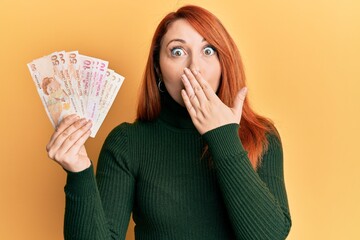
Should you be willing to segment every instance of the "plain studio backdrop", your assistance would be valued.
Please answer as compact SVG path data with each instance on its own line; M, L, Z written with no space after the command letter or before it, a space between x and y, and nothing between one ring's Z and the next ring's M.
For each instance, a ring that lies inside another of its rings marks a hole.
M26 65L30 60L61 50L79 50L80 53L109 61L112 69L126 77L125 81L97 136L86 143L87 150L95 165L103 142L110 130L123 121L133 121L135 117L137 95L153 32L164 15L187 3L199 5L213 12L223 23L235 40L243 57L249 88L249 97L254 110L274 120L282 137L284 152L285 179L293 222L293 226L288 240L360 239L359 146L360 124L360 2L356 0L255 0L173 1L165 0L139 1L117 0L88 1L0 0L0 68L1 72L0 105L1 162L0 171L1 194L0 199L0 239L61 240L65 200L63 191L66 175L62 169L47 158L45 147L53 130L39 97ZM130 222L127 240L133 239L133 223Z

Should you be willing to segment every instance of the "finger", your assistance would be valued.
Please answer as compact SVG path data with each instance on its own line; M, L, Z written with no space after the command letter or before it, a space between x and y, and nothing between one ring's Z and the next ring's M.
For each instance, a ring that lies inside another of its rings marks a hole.
M87 121L87 123L77 130L71 134L59 149L59 152L62 152L66 154L70 154L74 155L78 153L80 151L81 145L82 147L90 135L92 123L91 121Z
M205 80L200 72L194 68L193 67L192 71L198 84L199 84L201 88L205 98L208 100L212 100L218 97L208 82Z
M52 144L50 145L49 146L48 150L48 154L50 158L54 159L56 153L61 153L59 150L63 144L72 133L73 133L84 126L87 122L87 120L83 118L78 120L69 126L64 130L60 133L58 135L54 140Z
M71 114L73 115L66 116L60 123L56 128L54 133L52 135L49 141L49 142L46 147L46 150L49 151L49 149L53 144L56 138L67 128L72 124L77 121L80 117L75 114Z
M237 115L241 115L243 106L247 93L248 90L247 87L243 87L238 93L235 98L234 103L233 109Z
M192 107L198 107L200 104L195 93L193 88L188 78L184 73L181 77L183 83L185 88L186 94L188 98L190 103L191 103Z
M91 135L91 131L90 129L84 133L78 140L74 145L73 148L71 148L68 152L69 154L78 153L82 150L81 149L84 145L87 140L90 136Z
M191 117L197 116L196 115L196 111L193 106L187 93L186 90L182 89L181 91L181 95L183 99L185 106Z
M199 72L193 68L192 72L191 70L187 68L184 69L185 74L189 80L189 81L198 100L201 106L206 102L207 102L207 97L206 97L201 85L199 83L196 76L194 74ZM202 76L200 74L196 74L200 77Z

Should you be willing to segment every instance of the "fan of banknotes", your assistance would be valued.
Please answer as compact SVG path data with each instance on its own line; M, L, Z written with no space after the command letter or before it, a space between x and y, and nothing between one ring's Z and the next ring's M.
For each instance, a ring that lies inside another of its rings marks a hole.
M28 67L48 116L54 128L66 116L72 114L76 114L84 118L91 120L93 124L91 130L91 137L95 137L111 106L124 80L123 76L108 68L108 62L100 59L79 54L76 50L70 52L60 51L34 60L27 64Z

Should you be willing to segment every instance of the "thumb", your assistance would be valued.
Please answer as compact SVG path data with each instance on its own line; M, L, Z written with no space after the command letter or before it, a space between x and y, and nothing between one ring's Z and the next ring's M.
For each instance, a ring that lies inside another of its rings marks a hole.
M247 87L243 87L237 94L234 101L233 110L236 115L241 116L243 105L244 102L248 91Z

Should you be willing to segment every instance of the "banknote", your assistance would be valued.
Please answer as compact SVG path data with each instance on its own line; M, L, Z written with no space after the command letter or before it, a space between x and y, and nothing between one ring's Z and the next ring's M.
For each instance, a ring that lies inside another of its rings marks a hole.
M30 63L28 65L29 70L37 88L38 92L53 126L55 127L62 119L66 115L77 113L71 103L69 95L66 92L66 87L63 81L63 78L57 66L60 64L60 60L58 60L57 52L55 52L47 56L34 60Z
M86 56L80 56L81 61L84 63L83 67L84 73L89 71L92 73L85 80L85 84L86 88L85 90L87 98L86 103L87 108L86 111L87 115L85 117L90 120L94 121L98 112L98 105L100 97L100 92L103 86L107 68L108 68L108 62L103 60L90 57ZM85 75L88 76L88 74Z
M120 89L125 78L113 70L108 68L109 62L101 59L80 54L78 51L58 51L34 60L27 64L30 73L47 114L53 126L56 127L64 117L71 114L75 114L92 121L91 138L95 136L109 111Z
M73 51L69 52L66 52L66 58L68 61L68 66L70 79L74 93L75 94L76 94L78 99L79 109L81 112L81 116L85 116L85 105L86 107L85 100L85 96L86 97L83 93L83 86L81 76L81 68L78 51Z
M77 93L74 91L74 87L72 85L68 67L68 59L66 56L66 51L62 51L55 54L54 54L53 58L57 58L55 59L60 62L59 63L54 65L54 66L60 74L61 80L63 84L62 84L65 88L64 90L67 95L69 98L72 105L74 111L79 115L80 115L80 106L79 106Z
M116 97L118 92L122 85L125 78L119 74L110 69L107 71L105 84L100 95L99 103L98 105L99 113L96 117L95 121L94 132L97 132L109 111Z

